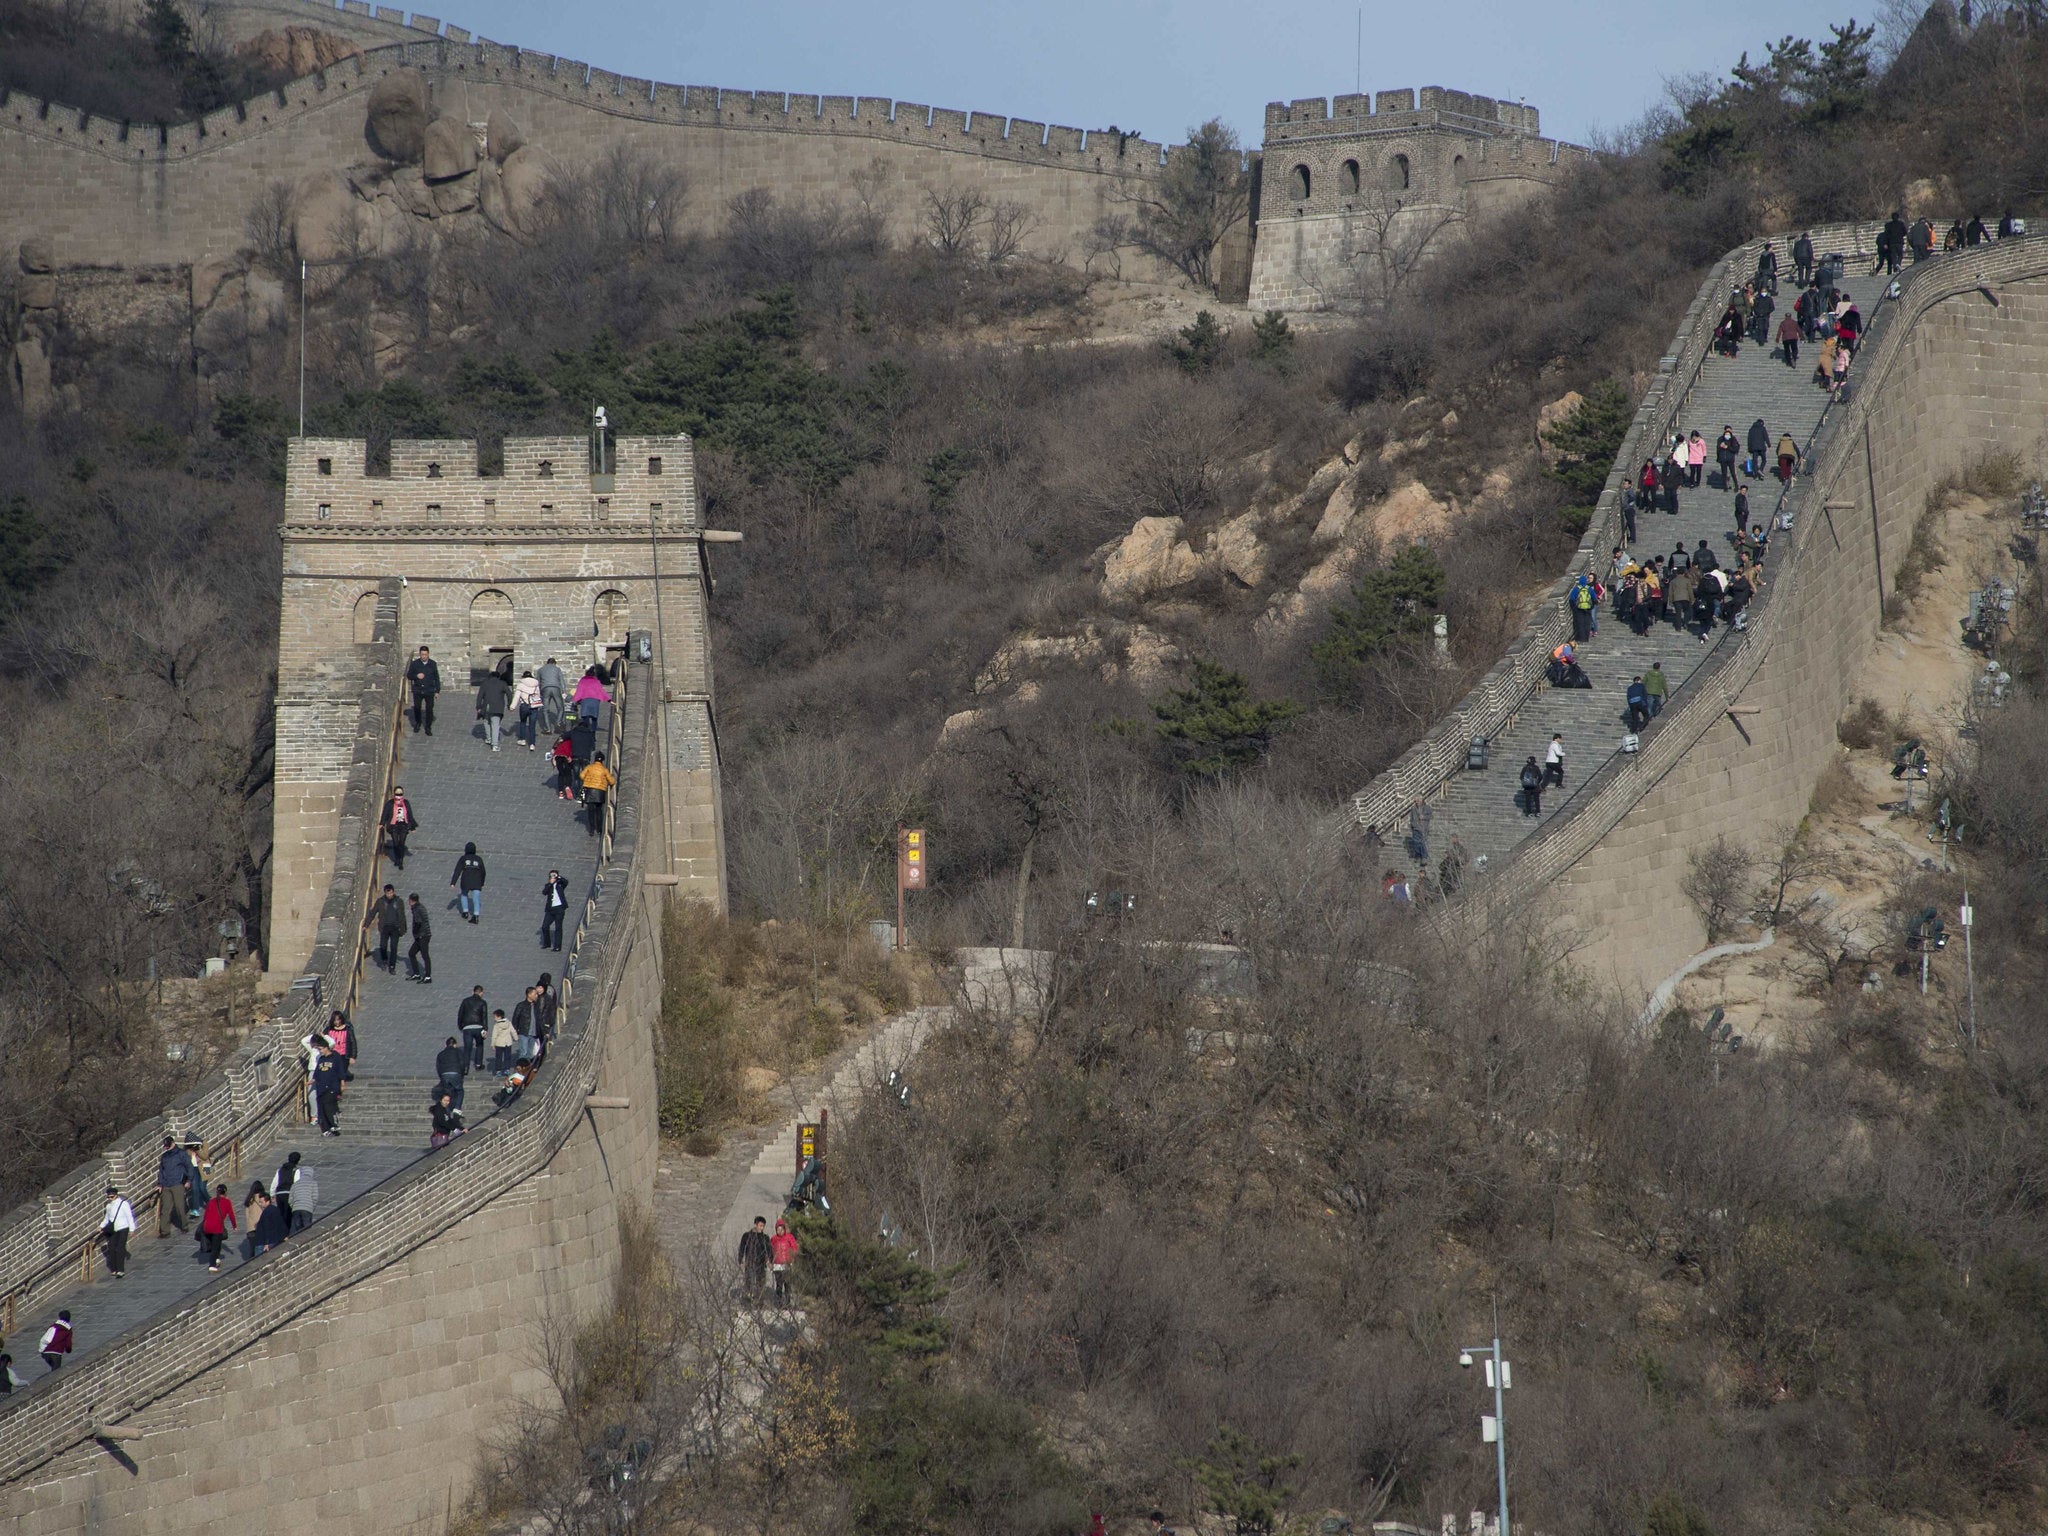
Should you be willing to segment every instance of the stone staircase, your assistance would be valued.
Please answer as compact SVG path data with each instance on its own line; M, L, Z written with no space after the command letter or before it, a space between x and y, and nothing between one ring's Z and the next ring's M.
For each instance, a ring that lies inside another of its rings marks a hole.
M1600 615L1600 630L1579 650L1592 690L1563 690L1540 686L1489 743L1489 767L1453 773L1434 805L1428 845L1428 872L1433 875L1454 835L1463 843L1469 870L1479 858L1494 864L1543 824L1566 811L1577 789L1621 747L1626 725L1626 689L1654 662L1661 663L1675 707L1686 684L1732 633L1719 624L1703 644L1696 630L1663 622L1639 637L1607 608ZM1745 343L1737 358L1709 357L1680 413L1680 430L1700 430L1710 447L1702 485L1680 490L1678 513L1640 512L1636 555L1669 555L1679 541L1692 551L1703 537L1725 565L1732 565L1734 487L1721 488L1711 446L1727 425L1746 443L1749 425L1761 416L1774 444L1788 430L1804 454L1829 398L1810 381L1815 347L1802 346L1799 366L1788 369L1774 349ZM1553 732L1564 736L1566 786L1545 789L1540 818L1523 814L1518 774L1529 755L1542 763ZM1748 478L1752 527L1772 518L1781 488L1774 473ZM1857 298L1868 323L1884 285L1852 260L1843 286ZM1419 869L1397 838L1389 841L1383 867L1414 874ZM1780 285L1780 315L1797 296L1790 279Z
M428 1077L380 1077L360 1072L347 1084L337 1122L344 1141L426 1147L430 1129L428 1111L437 1083ZM473 1127L496 1110L490 1101L498 1081L487 1074L471 1074L465 1099L466 1124Z

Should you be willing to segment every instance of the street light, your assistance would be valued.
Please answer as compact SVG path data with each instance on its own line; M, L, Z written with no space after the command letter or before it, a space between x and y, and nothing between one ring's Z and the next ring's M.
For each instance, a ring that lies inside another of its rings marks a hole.
M1475 1346L1462 1349L1457 1360L1461 1368L1470 1369L1476 1357L1485 1357L1485 1381L1494 1393L1494 1415L1482 1416L1482 1443L1491 1442L1496 1446L1499 1517L1499 1536L1510 1536L1505 1455L1505 1433L1504 1392L1511 1387L1511 1369L1502 1352L1496 1302L1495 1311L1495 1335L1490 1346Z

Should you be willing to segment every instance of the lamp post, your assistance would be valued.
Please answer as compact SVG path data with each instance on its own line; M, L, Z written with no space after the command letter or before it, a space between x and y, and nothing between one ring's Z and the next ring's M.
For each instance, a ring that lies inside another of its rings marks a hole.
M1477 1356L1485 1358L1485 1378L1494 1395L1494 1415L1482 1417L1482 1442L1489 1440L1496 1446L1499 1528L1498 1536L1510 1536L1505 1451L1504 1392L1511 1387L1510 1367L1504 1356L1499 1335L1498 1310L1496 1302L1494 1336L1490 1346L1475 1346L1460 1351L1459 1366L1469 1369Z

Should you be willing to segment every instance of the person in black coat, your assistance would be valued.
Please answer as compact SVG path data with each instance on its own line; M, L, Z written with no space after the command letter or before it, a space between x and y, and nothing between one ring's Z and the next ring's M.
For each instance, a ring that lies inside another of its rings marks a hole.
M345 1063L329 1044L322 1040L312 1075L312 1086L319 1129L323 1135L338 1135L336 1117L343 1078Z
M1747 446L1751 466L1750 473L1763 473L1761 468L1771 451L1771 437L1765 421L1759 417L1752 424L1747 433Z
M281 1245L289 1235L289 1225L285 1209L267 1195L259 1195L260 1214L248 1238L249 1257L252 1259L271 1249Z
M435 1068L441 1093L448 1096L458 1108L462 1102L465 1068L465 1052L452 1035L435 1057Z
M568 884L558 870L551 870L543 887L543 920L540 932L541 948L559 951L563 948L563 929L568 907Z
M397 897L394 886L386 882L379 897L373 904L366 926L374 926L378 934L376 964L395 975L398 955L398 944L407 927L406 907Z
M1793 244L1791 253L1794 264L1796 280L1803 288L1811 278L1814 260L1814 247L1809 233L1803 231Z
M420 824L410 802L401 786L394 785L392 794L385 802L380 823L394 868L402 869L406 855L406 841L410 834L420 829Z
M480 893L486 882L486 869L474 842L468 842L451 875L450 888L458 891L457 910L473 924L478 923L481 907Z
M481 984L477 984L469 997L464 998L458 1006L458 1030L462 1044L462 1053L467 1065L462 1068L466 1071L471 1066L481 1071L484 1064L484 1050L490 1024L490 1010Z
M408 897L412 941L407 953L408 977L412 980L425 984L431 984L431 924L428 910L421 901L417 892Z
M485 674L477 689L477 717L484 724L486 738L493 753L499 750L502 725L509 708L512 690L504 679L495 670Z
M424 730L430 737L433 733L434 701L442 686L437 663L431 659L429 648L423 644L406 668L404 677L412 692L411 724L414 733Z

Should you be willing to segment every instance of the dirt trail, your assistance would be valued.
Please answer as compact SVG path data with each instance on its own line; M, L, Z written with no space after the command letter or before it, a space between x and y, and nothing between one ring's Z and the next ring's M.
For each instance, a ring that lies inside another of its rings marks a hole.
M1946 560L1924 578L1907 614L1873 640L1850 696L1874 700L1923 741L1935 771L1956 750L1973 679L1984 669L1984 656L1961 643L1969 593L1994 577L2017 579L2008 543L2018 523L2010 507L1969 496L1934 516L1933 529ZM1937 866L1940 849L1924 835L1932 820L1929 782L1913 786L1910 816L1904 811L1905 787L1890 776L1889 743L1869 750L1840 749L1836 768L1823 776L1808 823L1810 834L1832 868L1825 877L1794 886L1793 898L1818 890L1836 921L1854 935L1858 949L1898 946L1886 927L1889 906L1901 884L1917 870ZM1697 1016L1723 1006L1735 1032L1762 1049L1798 1041L1824 1007L1813 986L1821 965L1782 938L1771 950L1715 961L1678 986L1674 1001ZM1885 970L1880 985L1907 985ZM1782 829L1758 829L1760 844ZM1732 938L1755 938L1755 929L1744 929Z

